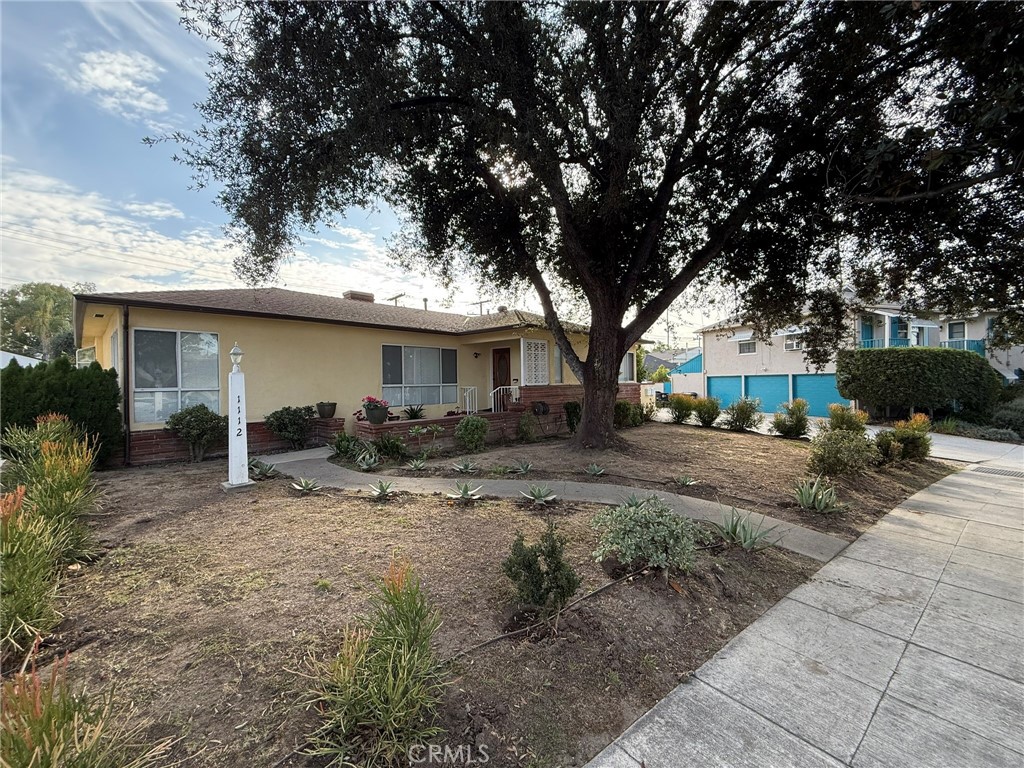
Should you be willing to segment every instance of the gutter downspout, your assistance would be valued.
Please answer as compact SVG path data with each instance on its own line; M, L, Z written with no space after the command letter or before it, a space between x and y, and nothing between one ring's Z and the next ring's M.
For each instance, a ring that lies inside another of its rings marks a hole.
M124 455L125 466L131 466L130 410L129 377L131 369L131 360L129 330L129 305L122 305L123 315L122 327L123 331L123 366L124 374L122 378L123 394Z

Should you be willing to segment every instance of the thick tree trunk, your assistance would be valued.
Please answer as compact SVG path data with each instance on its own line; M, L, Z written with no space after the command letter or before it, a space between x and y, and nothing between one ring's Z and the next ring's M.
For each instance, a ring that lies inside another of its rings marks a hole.
M581 421L574 442L575 447L602 450L615 441L614 419L614 407L618 391L618 375L623 354L620 350L617 327L600 328L595 323L591 329L591 337L584 369L584 397Z

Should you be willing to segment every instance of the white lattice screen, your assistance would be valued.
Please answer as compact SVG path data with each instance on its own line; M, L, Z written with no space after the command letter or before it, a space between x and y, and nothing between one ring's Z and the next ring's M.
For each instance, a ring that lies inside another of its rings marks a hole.
M525 385L545 385L549 383L547 341L531 340L524 340L523 352L524 358Z

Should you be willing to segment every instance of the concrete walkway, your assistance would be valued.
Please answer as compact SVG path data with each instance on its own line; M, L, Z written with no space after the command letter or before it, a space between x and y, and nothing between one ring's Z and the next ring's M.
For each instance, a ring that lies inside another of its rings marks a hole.
M870 766L959 768L1024 766L1024 467L1012 454L949 476L910 498L738 636L588 764L590 768L751 767Z
M346 489L367 491L370 485L380 480L394 482L394 490L425 494L442 493L452 490L456 481L482 486L482 494L519 500L531 484L547 486L559 499L605 504L617 504L630 495L644 496L653 494L663 500L671 510L693 519L721 523L731 510L716 502L677 494L604 483L518 479L492 479L471 475L458 478L391 476L381 473L365 473L351 470L329 462L330 449L321 448L263 457L291 476L313 478L326 486ZM764 530L774 528L769 538L778 546L823 562L828 562L849 544L844 540L791 523L751 512L750 521Z

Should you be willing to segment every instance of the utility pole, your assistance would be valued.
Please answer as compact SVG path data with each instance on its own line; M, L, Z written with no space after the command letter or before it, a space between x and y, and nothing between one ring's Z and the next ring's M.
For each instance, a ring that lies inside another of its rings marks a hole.
M398 299L406 296L408 294L402 293L395 296L387 298L385 301L393 301L395 306L398 306Z
M482 315L484 314L483 308L486 303L491 303L491 300L479 300L474 302L469 302L470 305L479 307L479 314Z

